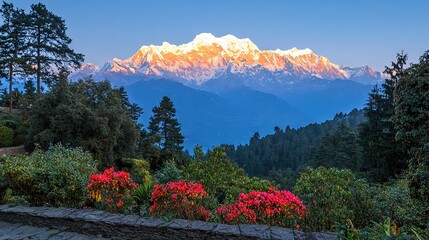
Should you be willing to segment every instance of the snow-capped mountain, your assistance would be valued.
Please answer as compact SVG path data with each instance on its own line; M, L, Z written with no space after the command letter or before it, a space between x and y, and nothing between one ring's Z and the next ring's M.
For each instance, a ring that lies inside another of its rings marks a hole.
M283 127L287 125L299 127L314 121L323 121L330 118L339 112L347 112L353 109L362 107L373 84L384 76L367 66L354 68L335 64L309 49L271 50L260 50L250 39L239 39L231 35L216 37L206 32L196 36L192 42L176 46L165 42L160 46L143 46L131 57L123 60L115 58L100 68L91 64L86 64L78 71L70 75L71 81L90 75L96 80L109 80L114 85L125 86L131 102L138 104L145 109L145 113L139 120L147 127L151 108L157 104L163 96L169 96L174 102L186 141L185 146L190 151L196 143L208 147L225 143L243 143L257 131L263 135L269 133L276 125Z
M178 81L187 84L201 85L210 80L232 75L248 77L250 81L258 81L263 85L268 82L283 83L289 83L293 80L300 79L316 78L328 80L339 79L357 79L361 82L370 83L380 78L381 74L366 66L359 68L344 67L330 62L328 58L316 54L308 48L301 50L294 48L287 50L260 50L249 38L239 39L232 35L228 35L218 38L209 33L203 33L196 36L194 40L188 43L176 46L165 42L160 46L143 46L130 58L123 60L116 58L108 62L99 70L93 65L86 65L72 77L90 74L110 75L116 73L124 75L134 75L165 78Z
M352 68L353 67L342 66L341 69L345 71L348 75L348 78L353 80L354 81L359 82L364 84L368 84L381 83L384 79L388 77L388 76L383 73L379 72L376 71L367 66L360 67L356 67Z

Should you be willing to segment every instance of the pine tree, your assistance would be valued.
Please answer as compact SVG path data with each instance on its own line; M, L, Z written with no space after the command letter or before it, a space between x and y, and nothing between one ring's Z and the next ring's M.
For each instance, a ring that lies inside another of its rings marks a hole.
M13 102L13 86L14 78L20 76L24 76L29 72L30 66L26 60L25 56L25 52L27 48L26 37L26 16L23 10L21 9L14 8L13 4L4 2L0 11L3 23L0 27L0 77L5 77L9 83L9 111L12 112Z
M28 109L33 104L36 99L36 89L32 80L30 79L24 82L24 91L20 100L19 104L20 108L24 109Z
M390 78L386 79L381 90L377 87L369 94L369 98L366 106L364 110L367 122L360 126L360 139L364 155L364 161L362 167L362 171L369 171L369 177L376 181L385 181L389 178L401 173L406 167L406 152L402 143L395 140L396 131L394 127L393 118L395 110L394 97L394 92L397 86L399 79L404 75L407 56L402 53L397 55L397 62L392 62L391 67L386 67L385 73L389 74Z
M410 154L408 163L409 167L410 189L413 196L425 202L429 202L429 110L429 51L426 51L420 58L419 63L413 65L403 73L398 82L398 86L395 90L394 95L395 111L394 120L396 132L396 139L405 145L408 152Z
M36 67L37 93L39 96L41 92L41 82L42 80L50 86L54 80L58 80L58 71L63 68L67 69L80 67L81 62L83 62L83 55L74 52L69 46L72 41L66 34L67 27L64 20L60 17L47 10L46 6L41 3L31 5L31 9L28 16L29 20L30 51L32 62Z
M168 97L164 96L159 106L155 106L152 110L154 115L150 118L150 122L148 127L149 131L149 135L154 144L160 149L160 155L159 159L154 159L155 161L151 164L153 169L156 170L163 166L163 163L168 160L173 160L177 162L175 163L181 164L182 146L183 141L184 143L184 138L180 132L181 129L176 117L176 111L172 102Z

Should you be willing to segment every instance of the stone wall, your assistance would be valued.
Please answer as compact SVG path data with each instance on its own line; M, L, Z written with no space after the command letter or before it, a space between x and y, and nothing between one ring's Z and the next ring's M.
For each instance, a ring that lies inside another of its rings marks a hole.
M290 239L333 240L338 238L335 233L306 233L289 229L277 227L269 227L265 225L250 225L246 224L230 225L199 221L175 220L168 222L160 218L144 218L132 215L114 214L102 211L90 209L80 209L37 207L32 207L8 205L0 205L0 221L24 224L41 227L46 227L93 235L99 235L114 239L166 239L170 240L179 239Z

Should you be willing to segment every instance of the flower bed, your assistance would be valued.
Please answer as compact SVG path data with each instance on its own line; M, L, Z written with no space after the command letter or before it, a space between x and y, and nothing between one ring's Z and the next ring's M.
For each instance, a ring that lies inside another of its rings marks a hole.
M268 192L262 192L254 191L247 194L240 194L238 201L230 205L222 205L217 211L222 220L227 223L252 223L274 225L288 227L295 227L299 228L299 220L303 218L307 215L306 209L299 198L290 192L288 191L278 191L271 187Z
M151 213L156 216L167 216L169 215L174 218L178 218L194 220L202 220L207 221L211 214L201 205L201 201L207 194L203 187L200 183L188 182L183 181L169 182L165 184L156 184L152 193L151 198L153 204L150 208Z
M132 189L136 188L137 184L133 182L131 178L129 173L121 171L115 172L113 167L105 170L102 174L95 174L91 175L90 179L90 183L87 188L88 188L89 199L96 202L100 208L115 212L119 212L124 204L123 199L130 196Z

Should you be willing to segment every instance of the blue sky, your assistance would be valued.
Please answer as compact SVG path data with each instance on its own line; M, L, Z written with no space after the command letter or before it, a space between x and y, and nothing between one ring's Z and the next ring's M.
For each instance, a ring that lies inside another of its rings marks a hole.
M375 0L343 1L325 0L315 1L249 0L172 0L168 1L162 0L145 1L139 0L45 0L41 1L25 0L12 0L16 6L27 9L31 3L41 2L47 5L48 9L64 19L68 27L68 34L73 40L72 48L86 55L85 61L100 65L115 57L123 59L132 55L143 45L158 45L165 41L174 44L189 43L198 33L209 32L219 37L228 34L232 34L240 38L250 38L261 49L271 49L310 48L316 53L327 57L333 62L341 65L356 66L368 65L377 70L383 70L395 57L397 52L403 51L409 54L410 61L417 62L418 58L424 51L429 49L429 1L425 0L404 1L394 0Z

